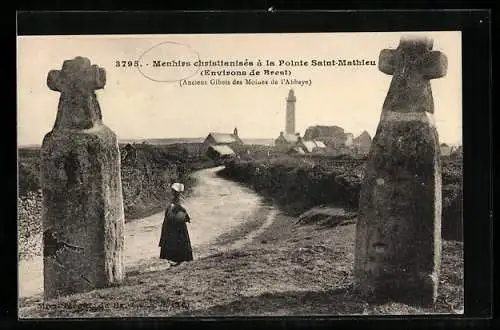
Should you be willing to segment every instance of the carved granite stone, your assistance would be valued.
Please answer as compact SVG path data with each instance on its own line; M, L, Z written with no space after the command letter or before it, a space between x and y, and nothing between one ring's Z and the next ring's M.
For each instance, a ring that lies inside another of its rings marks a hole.
M358 289L368 298L378 300L393 300L425 304L436 301L441 255L441 172L439 140L433 117L434 109L430 80L444 76L447 69L447 57L438 51L432 51L433 41L427 38L403 37L396 50L381 50L379 61L379 70L393 77L383 108L379 124L369 154L364 182L361 189L355 248L355 282Z
M44 138L41 150L41 181L43 198L44 284L44 298L49 299L64 295L92 290L121 282L123 278L124 214L120 170L120 158L116 135L102 123L102 113L94 90L104 88L106 78L104 69L90 63L89 59L79 57L64 62L61 70L53 70L48 73L47 83L50 89L61 93L57 115L54 127Z

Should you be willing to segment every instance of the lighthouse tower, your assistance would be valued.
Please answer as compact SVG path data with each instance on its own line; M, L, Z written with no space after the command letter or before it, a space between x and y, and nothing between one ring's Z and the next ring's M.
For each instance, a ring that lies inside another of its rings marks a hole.
M296 97L295 97L293 89L290 89L288 96L286 100L287 101L286 112L286 122L285 133L288 134L295 134L295 109Z

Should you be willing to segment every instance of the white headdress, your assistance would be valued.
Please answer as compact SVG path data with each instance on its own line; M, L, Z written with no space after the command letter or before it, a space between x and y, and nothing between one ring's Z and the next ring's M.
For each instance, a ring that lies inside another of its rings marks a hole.
M184 184L180 183L176 183L178 182L171 184L171 188L175 191L179 192L180 193L184 191Z

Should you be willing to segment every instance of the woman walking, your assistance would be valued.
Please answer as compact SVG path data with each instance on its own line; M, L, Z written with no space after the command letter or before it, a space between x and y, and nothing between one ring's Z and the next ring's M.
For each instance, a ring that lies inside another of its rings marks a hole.
M184 185L180 183L175 183L171 185L173 197L172 203L166 208L164 221L162 227L159 245L161 247L160 254L160 259L166 259L172 266L176 266L184 261L189 261L193 260L192 250L189 235L187 228L186 222L190 222L190 218L185 209L180 204L180 199L181 195L184 190Z

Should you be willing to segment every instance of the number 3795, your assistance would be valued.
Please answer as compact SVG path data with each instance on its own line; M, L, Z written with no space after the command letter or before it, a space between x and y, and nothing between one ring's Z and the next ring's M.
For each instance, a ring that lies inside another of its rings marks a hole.
M132 61L128 61L122 60L124 61L115 61L115 67L139 67L140 65L138 60Z

